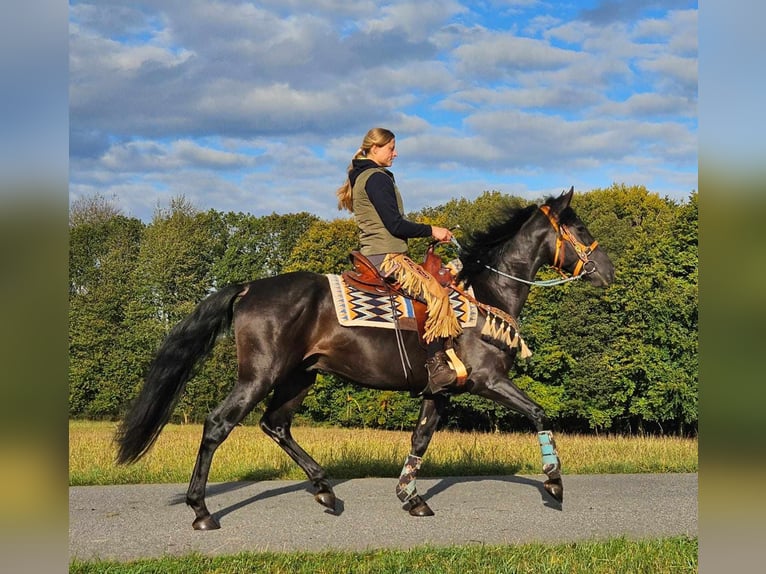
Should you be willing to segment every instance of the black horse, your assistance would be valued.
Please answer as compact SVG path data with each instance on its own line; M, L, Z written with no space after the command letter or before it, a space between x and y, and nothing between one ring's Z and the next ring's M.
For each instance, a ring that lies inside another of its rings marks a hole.
M154 357L141 391L117 431L118 463L133 463L146 453L163 429L196 366L210 353L218 336L233 324L238 358L238 380L226 398L208 415L185 502L195 511L194 529L213 529L221 527L205 505L205 491L214 452L243 418L273 390L273 395L259 425L304 470L315 489L315 500L334 511L336 500L325 470L295 442L291 434L291 420L320 372L330 372L369 388L417 393L426 385L425 352L414 331L402 333L405 350L415 368L408 378L400 368L400 350L392 330L339 325L327 278L317 273L297 272L225 287L203 300L193 312L173 328ZM469 237L459 255L462 266L457 281L471 285L477 300L494 309L493 321L499 316L518 317L537 271L546 263L604 288L614 279L614 266L569 205L573 193L572 189L558 197L548 199L543 205L511 210L502 222ZM465 387L466 392L482 396L528 417L537 429L542 451L546 490L561 503L563 497L559 458L542 409L507 377L519 347L500 344L480 334L488 318L480 315L476 327L465 329L455 342L458 356L473 368ZM419 419L411 439L412 448L395 490L411 515L422 516L434 514L414 487L418 467L450 398L438 395L423 398Z

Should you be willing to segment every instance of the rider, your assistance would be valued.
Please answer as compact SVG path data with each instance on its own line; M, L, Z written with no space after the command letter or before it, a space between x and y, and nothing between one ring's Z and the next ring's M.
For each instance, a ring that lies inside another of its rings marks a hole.
M457 373L449 366L444 343L462 332L449 300L448 292L428 273L406 255L408 250L407 238L431 237L440 242L451 241L452 233L446 228L413 222L404 218L402 199L390 168L397 153L395 146L395 135L389 130L377 127L367 132L348 169L348 178L337 191L339 209L346 209L354 214L359 231L361 251L384 276L393 276L409 294L426 301L427 311L424 339L426 343L428 383L422 394L433 395L455 389Z

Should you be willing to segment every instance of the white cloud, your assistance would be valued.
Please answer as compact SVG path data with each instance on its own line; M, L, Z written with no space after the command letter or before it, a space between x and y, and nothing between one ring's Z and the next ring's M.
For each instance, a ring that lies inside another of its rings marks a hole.
M691 55L696 54L698 45L697 36L698 19L697 10L680 10L669 12L666 18L653 18L641 20L634 25L633 36L636 40L649 40L662 41L667 43L666 49L673 53L681 55Z
M494 89L482 87L462 90L446 97L440 105L448 109L459 110L466 114L473 110L502 109L521 109L534 110L539 109L581 111L585 108L602 101L604 96L599 96L594 90L572 85L558 85L523 88L498 87ZM535 84L537 82L529 81L524 83Z
M457 60L457 72L471 77L498 78L524 73L531 70L543 70L558 69L576 62L580 57L576 52L557 48L539 40L514 36L507 34L489 32L481 38L463 45L454 50L454 55Z
M178 140L165 145L154 141L137 141L115 144L99 158L98 163L104 169L123 174L147 173L172 171L184 168L229 170L256 165L253 156L205 147L193 140Z
M670 12L669 19L672 26L672 33L668 37L668 50L681 56L696 57L698 52L698 14L697 10L688 10L684 11Z
M632 95L626 100L620 102L611 101L599 106L595 113L603 116L632 117L640 118L645 117L664 119L675 117L690 118L696 118L696 101L680 96L651 93L641 93Z
M623 8L610 3L590 12L528 0L491 0L487 3L396 0L379 5L367 0L351 3L334 0L269 0L250 2L158 0L146 6L115 0L107 4L75 4L70 7L70 169L72 196L91 190L116 195L143 217L159 200L181 193L207 207L265 212L310 209L324 217L335 216L334 192L365 131L376 124L392 128L398 135L397 179L417 184L405 191L408 209L493 187L526 194L567 186L571 180L609 186L605 178L644 170L657 186L668 189L687 176L671 177L674 173L696 173L697 10L673 0L678 9L643 17L640 2Z
M678 91L689 96L697 94L698 67L696 58L688 58L670 55L666 55L654 59L641 62L638 65L641 69L656 73L659 76L658 81L665 90L672 91Z
M440 166L451 165L451 170L455 170L462 165L502 161L505 157L500 145L494 144L479 136L467 136L448 131L436 132L430 129L429 132L412 136L400 145L403 154L418 158L412 161L422 162L427 165L432 165Z
M458 2L451 0L411 0L402 2L379 5L378 10L370 12L370 14L381 14L377 17L373 16L361 25L364 30L374 36L382 33L401 32L410 40L416 42L428 41L432 32L453 16L465 12L466 8ZM385 46L378 46L377 54L385 54Z
M76 87L85 80L91 80L105 74L102 81L106 81L114 74L130 74L145 66L172 67L184 63L194 54L187 50L174 51L165 46L158 45L150 42L138 45L128 44L87 32L75 24L70 24L70 50L69 71L73 78L72 84Z

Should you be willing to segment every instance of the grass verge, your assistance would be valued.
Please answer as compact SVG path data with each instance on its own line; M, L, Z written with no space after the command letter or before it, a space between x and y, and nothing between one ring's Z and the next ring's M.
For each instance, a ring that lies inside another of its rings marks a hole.
M69 425L69 482L71 486L117 484L186 483L193 467L202 432L201 425L167 425L149 453L134 465L120 467L114 463L116 450L112 442L116 423L71 421ZM698 444L696 439L669 437L636 437L571 435L562 433L555 436L564 471L569 474L698 472ZM541 474L541 453L534 433L466 433L451 431L438 431L433 439L419 477ZM336 479L397 476L409 451L410 432L361 429L295 427L292 436ZM239 426L216 452L210 477L211 483L241 480L303 480L306 476L289 457L257 427Z
M473 545L442 548L422 547L405 550L350 552L242 553L230 556L212 557L196 554L183 557L168 557L160 559L148 559L125 563L101 561L72 561L69 573L80 574L100 573L117 574L141 573L216 574L235 572L251 572L281 574L336 574L340 573L379 574L427 573L432 574L512 574L613 574L617 573L676 574L698 572L698 538L673 537L656 540L631 540L621 538L604 541L582 542L556 545L530 544L511 546L499 545L485 546Z

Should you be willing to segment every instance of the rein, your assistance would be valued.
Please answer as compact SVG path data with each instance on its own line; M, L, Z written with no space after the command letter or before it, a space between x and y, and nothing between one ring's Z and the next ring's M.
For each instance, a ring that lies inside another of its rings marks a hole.
M405 380L409 385L410 381L410 375L413 371L407 351L399 321L399 317L397 311L395 299L395 293L391 290L388 291L392 316L394 320L396 340Z
M535 281L530 281L519 278L499 270L488 265L484 265L487 269L497 274L510 279L533 286L547 287L560 285L568 282L582 278L583 274L569 277L564 277L560 279L541 280Z

